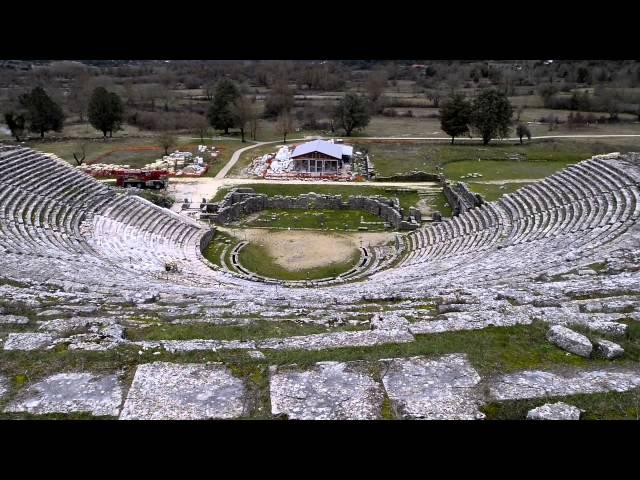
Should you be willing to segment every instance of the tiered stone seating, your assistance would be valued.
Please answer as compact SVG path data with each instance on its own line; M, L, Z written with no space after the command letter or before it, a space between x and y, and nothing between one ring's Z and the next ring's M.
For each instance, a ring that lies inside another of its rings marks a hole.
M457 217L409 234L411 247L418 250L409 252L399 266L422 265L437 269L446 260L448 270L473 260L479 252L490 250L490 255L483 258L505 257L513 247L524 244L540 253L530 253L532 262L519 259L510 270L517 270L527 263L535 263L546 266L546 257L554 257L556 262L560 252L585 249L592 251L598 246L615 238L636 220L640 211L638 180L634 170L628 175L629 165L607 159L595 158L566 169L542 181L527 186L494 202L470 210Z
M260 282L241 272L208 265L201 256L200 241L207 230L196 222L131 195L119 194L66 164L25 148L0 148L0 238L2 278L62 286L67 292L85 292L92 302L97 299L120 303L124 295L143 292L161 292L165 299L180 299L211 306L230 305L239 311L248 303L275 310L296 309L295 315L332 315L331 305L349 306L360 305L364 297L418 299L468 288L480 289L507 284L527 285L540 274L587 264L597 259L617 257L621 245L633 241L640 212L640 161L635 157L617 156L588 160L494 201L472 209L461 215L400 236L400 249L377 247L368 249L362 265L340 278L315 283L312 287L292 282L276 293L274 283ZM165 272L164 263L169 260L178 262L179 272Z

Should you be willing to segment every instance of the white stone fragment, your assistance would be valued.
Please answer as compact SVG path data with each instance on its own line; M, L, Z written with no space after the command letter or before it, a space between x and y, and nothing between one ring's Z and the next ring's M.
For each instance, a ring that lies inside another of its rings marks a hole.
M233 350L240 349L255 349L255 342L251 341L227 340L198 339L196 340L171 340L149 341L132 342L132 344L142 347L144 351L151 348L161 348L172 353L180 352L199 351Z
M23 316L9 315L0 315L0 324L11 325L17 325L26 324L30 321L29 320L28 318Z
M297 349L312 350L320 350L333 348L350 347L361 347L372 346L391 343L405 343L414 341L414 337L408 331L376 329L378 330L342 332L336 332L281 338L274 338L256 342L256 347L260 349L291 350Z
M468 361L465 354L452 354L432 359L421 357L401 358L381 360L384 386L394 407L404 418L438 420L450 419L463 420L482 419L486 416L477 409L481 403L476 387L481 378Z
M527 417L528 420L580 420L581 410L574 406L572 406L562 402L552 403L554 404L549 403L533 409L528 412Z
M17 399L5 408L5 412L26 412L34 414L87 412L97 416L117 416L122 402L122 388L116 374L102 375L86 372L76 372L72 373L61 373L46 378L28 387L19 393Z
M54 337L52 335L44 333L34 333L31 332L27 333L10 333L7 338L4 344L4 350L18 350L29 351L41 349L50 345L54 341Z
M247 352L249 356L250 357L254 359L259 359L261 360L266 358L264 354L261 351L257 350L250 350Z
M593 347L591 343L587 337L561 325L554 325L548 330L546 337L550 342L562 349L583 357L588 358L591 354Z
M9 385L8 380L4 377L0 376L0 401L4 395L5 396L8 391L9 387Z
M538 398L550 396L565 396L569 395L598 393L611 391L622 392L637 388L640 384L640 369L623 369L615 370L610 369L606 370L592 370L572 372L563 374L543 371L525 371L501 376L491 382L489 386L489 397L497 401L533 398Z
M156 362L138 366L120 417L121 420L160 420L173 419L186 420L209 419L227 419L239 417L244 414L244 406L245 388L242 380L234 376L225 365L212 363L202 364L176 364L164 362Z
M383 400L382 386L373 379L364 362L320 362L308 369L301 369L295 366L271 367L270 383L272 415L286 414L289 419L314 420L363 420L379 418Z
M598 352L608 359L612 359L620 357L624 354L624 350L619 344L603 339L601 339L596 342Z

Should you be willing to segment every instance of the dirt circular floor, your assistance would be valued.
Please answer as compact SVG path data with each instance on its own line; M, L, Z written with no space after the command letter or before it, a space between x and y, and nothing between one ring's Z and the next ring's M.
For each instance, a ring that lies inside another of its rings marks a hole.
M372 233L346 233L311 231L295 230L284 230L276 231L264 229L229 229L227 232L243 240L263 246L276 264L281 267L291 271L308 270L346 261L351 258L356 248L377 245L382 245L394 239L394 235L388 232Z

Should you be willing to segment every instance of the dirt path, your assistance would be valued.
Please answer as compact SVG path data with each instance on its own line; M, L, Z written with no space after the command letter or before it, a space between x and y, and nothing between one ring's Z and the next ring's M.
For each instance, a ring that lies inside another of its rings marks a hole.
M277 265L291 271L297 271L322 267L335 263L348 261L353 254L355 249L361 246L382 245L394 239L394 234L389 232L371 233L366 232L350 233L287 230L279 231L260 229L236 229L220 228L220 230L235 236L236 238L254 243L264 247Z

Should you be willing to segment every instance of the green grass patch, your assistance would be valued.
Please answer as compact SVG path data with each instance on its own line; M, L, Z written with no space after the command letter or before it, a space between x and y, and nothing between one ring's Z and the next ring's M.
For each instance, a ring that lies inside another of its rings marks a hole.
M574 161L568 159L564 160L559 160L513 161L504 159L502 160L469 160L453 161L446 164L444 168L445 176L453 181L460 180L462 176L475 172L482 174L482 180L528 179L544 178L555 173L569 165L585 158L581 158Z
M365 348L347 348L319 351L264 351L270 363L282 364L295 363L309 365L321 361L376 360L380 359L424 355L442 355L452 353L466 353L474 367L484 376L529 369L552 369L559 366L585 367L596 364L603 365L610 365L611 361L596 359L586 359L574 355L570 355L549 343L545 337L548 327L540 321L528 326L523 325L511 327L490 327L482 330L450 332L426 335L417 335L415 342L403 344L394 344ZM633 362L631 356L614 362L619 364Z
M484 184L472 182L469 182L468 185L471 191L480 194L485 199L483 200L490 202L499 200L504 195L508 193L512 193L528 184L529 183L506 183L501 185L493 184Z
M151 340L180 340L203 339L228 340L238 340L242 341L269 338L276 338L323 333L331 331L354 330L359 329L353 326L335 327L328 328L320 325L299 323L287 320L277 321L258 320L247 325L213 325L205 323L181 324L171 324L153 325L148 327L127 329L126 334L127 338L132 341Z
M367 149L378 175L383 176L405 173L416 170L434 173L438 165L444 166L445 175L452 180L458 180L461 176L474 172L482 173L484 180L501 180L531 178L543 178L570 164L585 160L595 154L617 151L632 151L637 148L637 142L607 141L576 141L568 139L551 140L551 139L522 144L490 144L486 146L474 143L454 145L443 143L414 142L408 141L399 142L389 141L382 142L359 140L358 147ZM521 160L508 160L515 155Z
M219 230L217 230L212 240L202 253L207 260L215 265L222 267L221 256L226 247L229 247L229 252L238 240L233 236ZM228 263L229 267L230 263Z
M435 210L439 211L443 217L451 217L453 213L453 210L451 206L448 202L446 196L441 191L437 196L431 197L432 201L428 202L431 207Z
M605 262L598 262L591 264L590 264L585 267L593 270L597 272L601 272L607 270L608 268L608 264L605 260Z
M570 396L496 402L485 405L481 409L487 416L488 420L524 420L529 410L539 407L549 402L554 403L561 401L584 410L581 418L585 420L640 420L640 388L625 392L611 392L574 395Z
M283 280L312 280L333 277L348 271L354 267L360 259L360 252L356 247L348 260L341 262L334 262L324 266L301 270L289 270L275 263L275 261L264 248L254 243L250 243L240 250L239 258L240 264L246 269L257 274L265 277Z
M309 229L326 231L331 230L355 230L362 225L370 231L379 231L384 230L384 222L380 217L361 210L324 210L280 209L268 209L259 213L257 217L249 220L245 217L241 222L242 227L266 227L278 229ZM362 221L373 223L363 225Z

